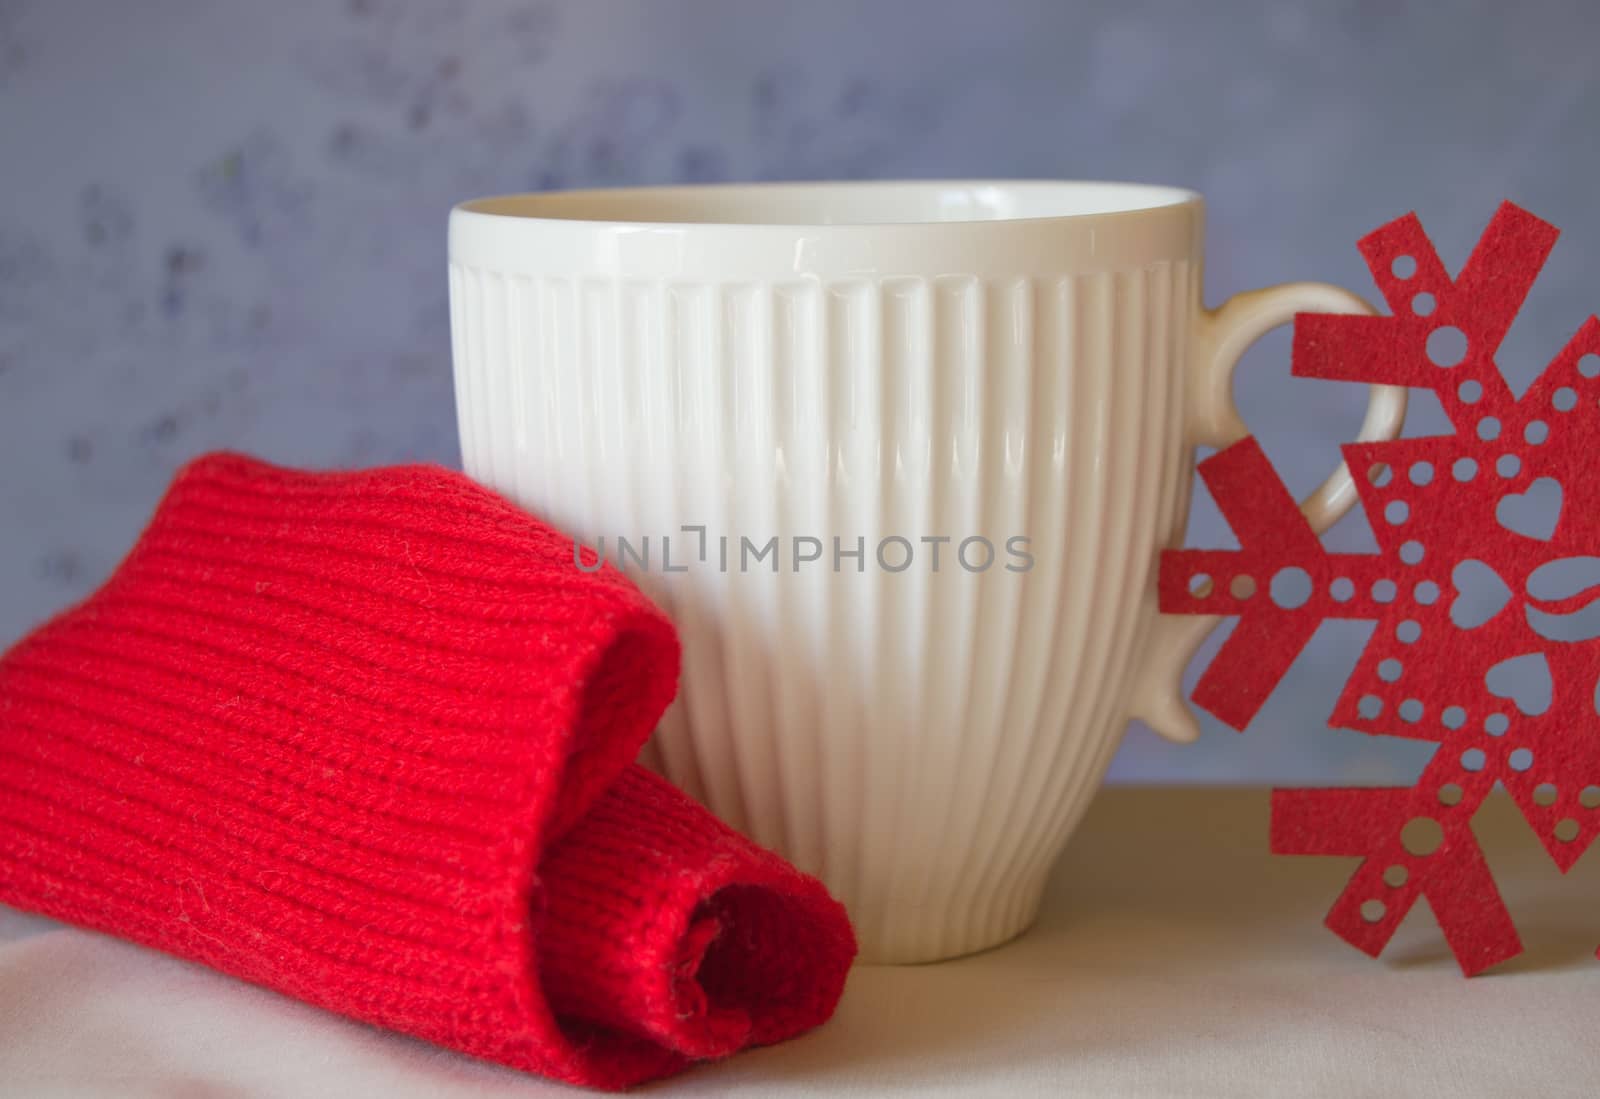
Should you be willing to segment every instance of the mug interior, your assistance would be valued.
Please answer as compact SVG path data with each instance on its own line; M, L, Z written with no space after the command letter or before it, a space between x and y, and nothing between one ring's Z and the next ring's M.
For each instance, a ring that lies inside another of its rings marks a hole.
M708 224L792 226L925 224L1072 218L1144 211L1199 201L1195 192L1168 186L1115 182L970 180L946 181L701 185L552 192L483 198L462 204L461 209L475 213L518 218L644 224Z

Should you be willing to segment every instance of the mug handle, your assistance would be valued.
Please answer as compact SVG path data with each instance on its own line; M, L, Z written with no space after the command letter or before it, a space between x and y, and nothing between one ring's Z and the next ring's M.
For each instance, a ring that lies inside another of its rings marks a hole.
M1342 288L1323 283L1299 282L1238 294L1214 310L1203 310L1198 323L1197 344L1191 367L1186 445L1225 448L1249 435L1232 397L1233 370L1245 349L1266 332L1292 321L1297 313L1373 314L1375 310L1362 298ZM1161 615L1154 625L1133 690L1130 717L1141 720L1170 741L1188 743L1199 736L1198 720L1182 696L1182 674L1203 639L1222 619L1218 616ZM1348 466L1343 462L1300 506L1312 529L1319 534L1345 515L1359 498ZM1403 386L1374 385L1357 441L1366 442L1394 439L1403 427L1408 391Z

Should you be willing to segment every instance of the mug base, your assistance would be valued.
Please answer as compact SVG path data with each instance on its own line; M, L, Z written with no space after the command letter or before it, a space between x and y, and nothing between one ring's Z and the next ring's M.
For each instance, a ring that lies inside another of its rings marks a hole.
M933 964L971 956L1004 946L1028 932L1037 921L1042 902L1042 886L1005 902L992 897L969 903L966 913L947 908L938 918L921 921L892 918L872 928L871 921L859 921L856 928L860 945L856 965L901 966Z

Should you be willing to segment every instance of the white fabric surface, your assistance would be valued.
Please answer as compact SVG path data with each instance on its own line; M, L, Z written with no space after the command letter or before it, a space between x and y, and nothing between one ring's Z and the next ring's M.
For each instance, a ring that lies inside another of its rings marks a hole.
M1011 945L956 962L913 968L859 968L833 1023L806 1038L699 1069L646 1090L659 1095L1328 1096L1592 1096L1600 1092L1600 1047L1594 1027L1600 996L1600 880L1593 857L1562 879L1504 799L1491 803L1478 824L1528 949L1527 954L1485 978L1462 979L1425 907L1414 912L1382 961L1367 960L1319 925L1351 864L1347 861L1267 856L1267 802L1263 791L1116 789L1103 793L1055 875L1039 926ZM152 952L0 909L0 1095L24 1097L160 1097L166 1099L517 1097L578 1093L352 1023Z

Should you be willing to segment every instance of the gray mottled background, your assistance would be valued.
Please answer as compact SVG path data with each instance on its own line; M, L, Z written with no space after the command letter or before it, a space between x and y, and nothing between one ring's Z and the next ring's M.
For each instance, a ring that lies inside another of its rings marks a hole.
M1450 265L1459 265L1499 200L1510 196L1566 231L1500 361L1520 388L1600 301L1600 13L1592 1L1403 3L1392 0L1286 0L1273 4L1023 0L637 0L0 0L0 642L92 587L128 545L176 464L202 449L235 446L284 462L320 465L457 459L449 368L443 249L446 208L464 196L569 185L728 179L977 175L1123 178L1187 184L1210 198L1209 299L1283 279L1320 278L1370 290L1355 238L1415 207ZM1179 749L1135 729L1114 769L1120 779L1404 781L1427 749L1326 730L1323 721L1369 627L1328 625L1246 736L1209 724L1199 746ZM1257 346L1240 374L1241 404L1294 488L1310 489L1359 421L1360 387L1288 379L1285 332ZM1208 502L1201 502L1192 537L1208 545L1231 541ZM1372 544L1359 516L1332 535L1346 549ZM1418 403L1414 432L1444 427L1432 398Z

